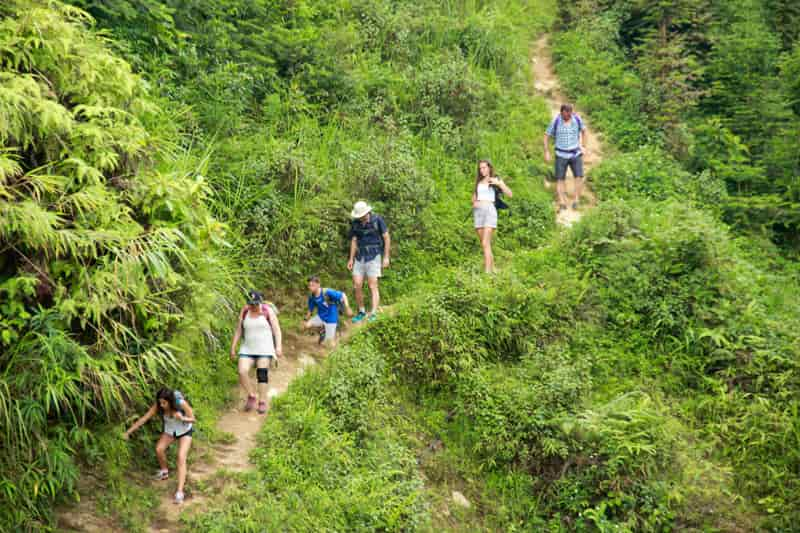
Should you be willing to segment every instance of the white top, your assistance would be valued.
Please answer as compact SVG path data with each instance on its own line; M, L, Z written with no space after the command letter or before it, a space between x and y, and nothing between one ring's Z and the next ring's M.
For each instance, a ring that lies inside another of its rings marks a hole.
M477 192L476 197L477 201L494 203L496 193L495 189L488 185L482 183L477 186Z
M275 356L275 350L272 329L266 316L262 314L252 317L249 311L245 316L242 324L243 328L244 338L239 350L239 354L254 356L258 355L265 356Z
M183 435L192 429L192 423L187 422L178 419L172 416L163 415L163 432L176 437Z

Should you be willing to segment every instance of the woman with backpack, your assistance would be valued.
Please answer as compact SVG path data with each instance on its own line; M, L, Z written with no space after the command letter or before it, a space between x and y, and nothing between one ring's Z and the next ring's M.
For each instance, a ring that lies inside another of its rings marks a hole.
M253 290L249 292L247 305L242 308L234 334L230 352L231 359L235 360L237 356L236 347L243 335L244 339L238 351L238 366L239 380L243 389L247 394L247 399L244 407L245 411L251 411L257 404L257 413L262 414L266 413L268 393L268 364L271 358L278 359L282 354L282 337L277 315L271 305L265 304L262 293ZM257 382L257 397L249 379L249 372L255 363L256 368Z
M475 185L472 197L474 224L484 254L484 272L489 273L494 273L494 262L491 244L492 235L497 226L497 206L505 207L500 198L501 193L512 198L512 191L501 179L496 176L490 160L479 160Z
M177 462L178 478L177 490L174 497L175 503L179 504L184 501L184 489L187 472L187 459L192 440L193 426L195 419L192 408L183 396L180 391L166 388L161 388L156 395L156 401L143 416L138 419L124 434L125 440L129 439L131 434L157 414L161 415L163 423L161 436L157 442L155 450L160 469L155 476L157 480L167 480L169 475L166 450L174 442L178 442Z

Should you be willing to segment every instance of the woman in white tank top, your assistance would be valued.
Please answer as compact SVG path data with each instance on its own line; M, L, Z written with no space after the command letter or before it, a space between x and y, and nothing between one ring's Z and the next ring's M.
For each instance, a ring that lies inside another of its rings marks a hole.
M232 360L237 358L236 347L243 335L244 339L238 351L238 371L240 383L247 396L244 408L247 412L257 406L257 411L261 414L266 412L268 393L268 368L270 359L282 356L282 336L277 316L269 305L264 304L263 295L257 291L250 291L248 299L248 305L242 308L231 346L230 356ZM249 372L255 362L257 381L257 396L249 379Z
M511 190L500 178L496 177L490 161L481 159L478 164L478 168L474 191L472 197L474 224L484 254L484 269L487 274L495 272L491 243L492 235L497 226L497 213L495 205L497 189L510 198L512 194Z

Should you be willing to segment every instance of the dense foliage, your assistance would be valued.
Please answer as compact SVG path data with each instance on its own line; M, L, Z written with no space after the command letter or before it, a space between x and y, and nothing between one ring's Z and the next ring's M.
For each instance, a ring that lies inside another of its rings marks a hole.
M191 392L218 379L205 359L213 343L207 343L217 325L211 322L211 310L232 285L226 264L217 257L214 244L222 241L221 227L205 207L209 188L179 145L167 114L160 110L127 64L109 52L103 40L85 31L86 14L60 5L19 0L0 6L0 235L0 446L0 528L12 530L24 524L33 530L48 521L48 503L73 492L78 474L76 460L124 462L126 457L108 456L106 432L89 430L95 423L117 423L131 401L140 401L155 384L198 369ZM212 387L198 404L201 410L222 400Z
M185 389L200 415L204 440L235 376L218 351L244 284L280 289L278 301L290 318L297 304L286 297L311 272L322 272L332 286L345 283L347 215L354 200L366 198L385 216L394 238L394 264L383 284L392 308L276 399L253 456L254 471L197 489L212 496L206 509L184 521L198 531L357 530L639 531L792 529L800 516L798 268L788 257L797 227L798 10L791 1L759 0L727 2L587 0L559 5L547 1L147 0L11 0L0 8L0 529L52 527L52 504L75 498L79 467L96 472L102 509L131 530L145 529L154 494L137 483L150 461L151 434L141 433L131 445L118 439L119 427L163 382ZM540 138L549 117L548 105L530 93L528 46L557 18L561 25L553 43L561 79L608 141L608 159L591 172L601 204L569 231L554 233L550 195L541 188ZM496 241L500 275L478 275L479 252L469 219L469 201L477 158L489 156L515 192ZM471 508L453 505L452 490L466 494Z
M800 151L796 150L800 129L797 76L800 45L795 30L799 12L796 3L778 0L740 0L725 2L676 1L585 0L576 4L561 4L562 30L555 42L558 72L569 91L621 149L634 150L646 145L663 149L667 155L646 161L634 179L609 186L626 190L632 182L649 183L653 167L678 163L701 182L717 180L723 184L727 197L713 196L707 205L721 207L725 220L744 230L769 233L776 242L796 249L800 191ZM673 197L686 197L681 189L673 192Z
M714 218L683 204L612 201L586 216L572 232L540 250L522 253L493 281L465 271L442 270L431 273L431 279L331 358L323 369L302 378L276 407L256 456L257 471L237 493L228 492L213 511L189 522L202 531L258 530L257 514L243 502L264 501L281 522L301 529L312 522L332 524L331 529L396 530L457 529L555 531L747 530L791 527L800 512L795 503L800 442L797 437L798 308L796 283L766 272ZM467 494L475 510L459 510L449 502L453 486ZM404 463L415 453L419 471Z

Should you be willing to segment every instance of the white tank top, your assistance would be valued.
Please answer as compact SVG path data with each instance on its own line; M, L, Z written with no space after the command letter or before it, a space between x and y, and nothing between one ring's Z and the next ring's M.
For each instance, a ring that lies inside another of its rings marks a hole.
M192 424L176 418L172 416L162 415L163 419L163 432L176 437L180 436L192 429Z
M239 354L252 356L259 355L265 356L270 355L275 356L275 350L272 329L266 317L262 314L252 317L248 311L243 321L243 326L244 340L241 345L239 350Z
M495 190L487 184L479 184L477 187L477 193L476 197L477 201L495 203Z

